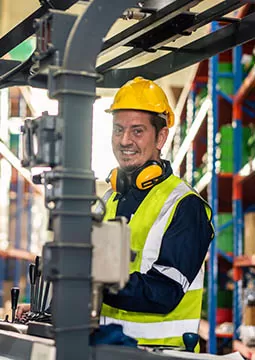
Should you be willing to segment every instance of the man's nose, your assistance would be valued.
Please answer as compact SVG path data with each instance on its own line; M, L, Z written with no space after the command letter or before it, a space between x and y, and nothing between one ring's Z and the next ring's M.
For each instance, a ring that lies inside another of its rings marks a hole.
M130 132L127 130L123 132L120 143L121 143L122 146L126 146L132 143L132 138Z

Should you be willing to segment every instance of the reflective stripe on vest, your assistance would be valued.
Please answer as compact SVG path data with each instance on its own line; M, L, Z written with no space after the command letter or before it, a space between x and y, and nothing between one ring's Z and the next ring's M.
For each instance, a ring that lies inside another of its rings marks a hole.
M204 268L202 267L195 278L191 284L189 283L187 278L178 270L172 267L167 267L159 265L154 264L153 267L164 275L174 280L179 283L182 287L184 292L185 292L189 289L190 290L196 290L201 288L201 282L203 285L204 272Z
M153 345L157 344L164 345L182 346L183 344L181 335L185 332L197 332L201 311L203 280L203 269L201 269L192 283L190 285L187 279L179 270L172 267L161 266L154 264L158 258L163 236L165 232L172 220L178 205L183 198L192 194L199 196L180 179L172 175L161 183L151 189L136 211L129 224L131 228L131 246L132 250L136 251L136 260L130 264L130 272L138 271L145 274L153 266L161 273L180 283L186 293L179 304L172 312L167 315L124 311L104 304L102 310L102 314L106 317L108 321L117 322L123 325L124 333L137 338L140 344ZM118 201L113 201L116 193L113 193L107 203L107 208L106 219L115 218ZM211 216L211 210L208 204L204 203L209 221ZM181 334L177 331L177 323L178 329L182 329Z
M199 324L199 319L193 320L195 319L189 320L182 320L159 322L154 322L152 327L150 323L137 323L129 321L113 319L114 318L104 317L104 319L101 319L100 323L107 325L111 323L119 324L123 326L123 332L127 335L138 339L141 338L148 338L148 333L152 339L161 339L163 333L165 338L180 337L182 336L184 332L190 332L197 333Z
M145 245L143 250L142 259L140 270L141 273L147 273L148 270L150 270L154 262L158 259L162 241L162 236L165 232L168 221L173 210L176 206L177 202L184 197L187 193L192 193L185 183L181 181L176 187L169 195L148 234ZM172 215L171 218L172 221Z

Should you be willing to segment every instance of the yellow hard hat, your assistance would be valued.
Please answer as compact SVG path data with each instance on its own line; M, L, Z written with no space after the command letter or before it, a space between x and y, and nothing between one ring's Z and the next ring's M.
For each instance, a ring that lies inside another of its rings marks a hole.
M152 112L159 114L165 115L166 121L169 128L174 125L174 114L168 102L168 100L162 88L152 81L141 77L137 77L129 81L120 88L116 94L113 102L109 109L106 110L106 112L112 112L118 110L131 109L136 110L140 110Z

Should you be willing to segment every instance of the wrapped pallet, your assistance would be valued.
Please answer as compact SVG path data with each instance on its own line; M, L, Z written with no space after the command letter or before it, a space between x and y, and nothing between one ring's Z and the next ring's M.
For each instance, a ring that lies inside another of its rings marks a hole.
M255 212L249 212L244 215L244 254L250 256L254 255L255 253Z

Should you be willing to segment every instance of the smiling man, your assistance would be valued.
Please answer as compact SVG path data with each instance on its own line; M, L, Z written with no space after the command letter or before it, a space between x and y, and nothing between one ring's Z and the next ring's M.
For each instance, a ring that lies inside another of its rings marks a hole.
M131 248L136 254L135 259L130 264L130 279L125 288L115 295L105 292L102 310L101 324L117 323L122 325L124 333L138 340L139 345L150 346L183 346L182 334L186 332L198 332L201 309L203 282L203 262L214 233L211 223L211 208L188 184L173 174L170 163L160 158L161 150L167 139L169 129L174 123L174 115L163 90L156 83L138 76L126 84L118 91L109 110L113 115L112 149L119 164L118 168L112 170L107 181L111 183L112 191L108 192L105 220L119 216L126 216L131 229Z

